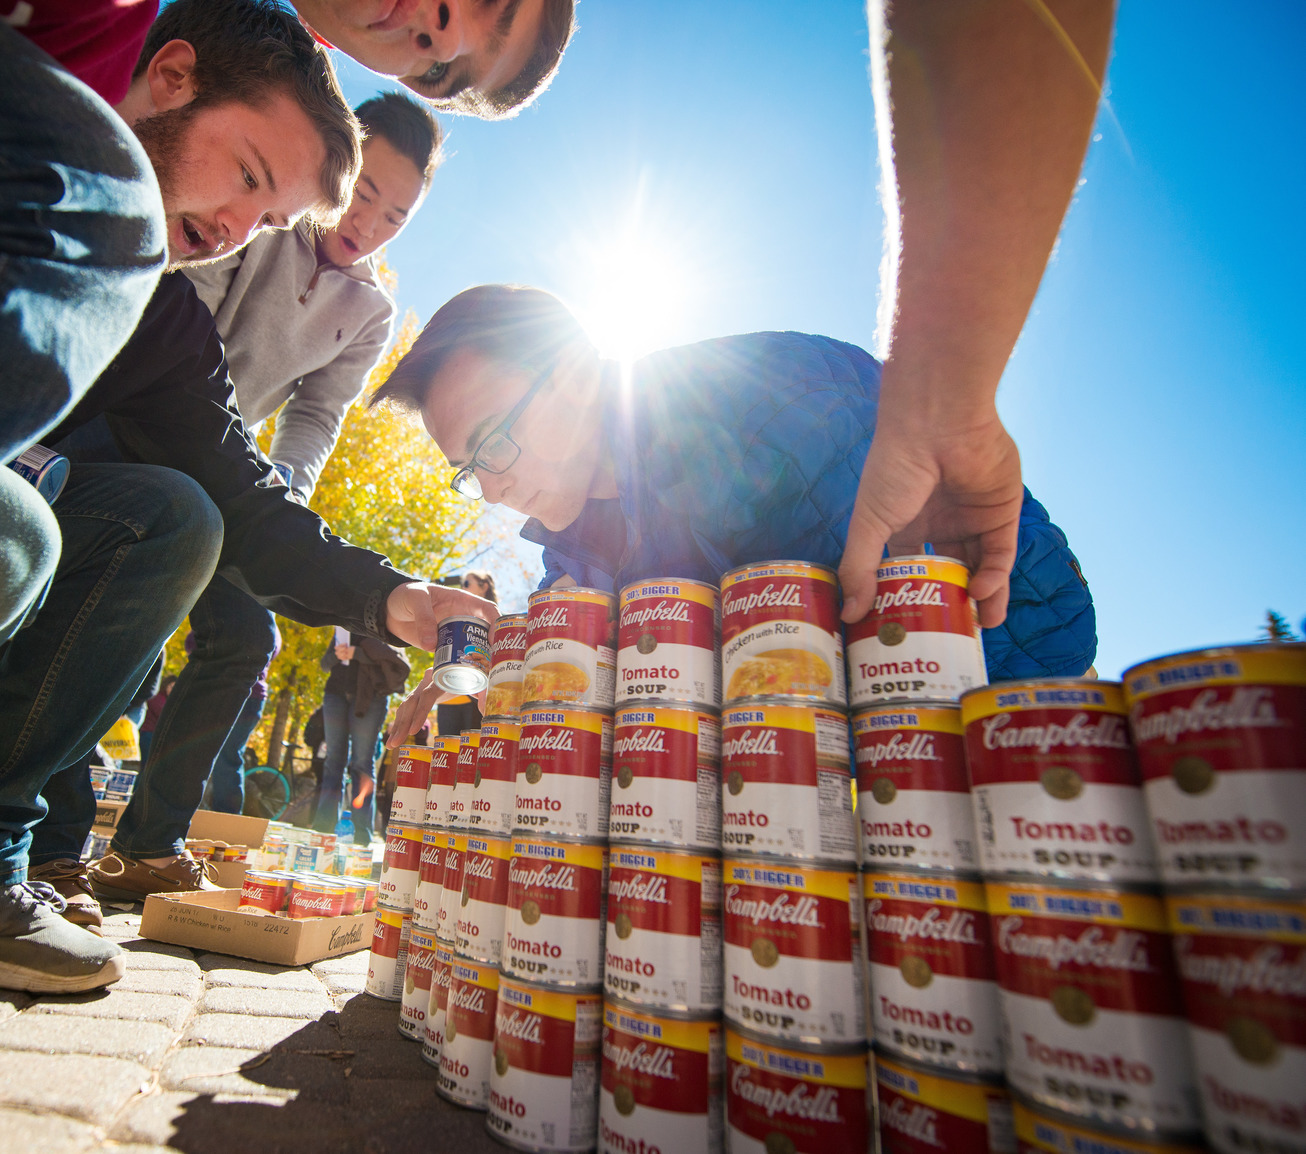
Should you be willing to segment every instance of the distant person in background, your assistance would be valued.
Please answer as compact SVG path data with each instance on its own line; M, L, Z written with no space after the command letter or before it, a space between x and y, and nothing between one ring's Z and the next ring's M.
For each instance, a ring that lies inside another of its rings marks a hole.
M148 759L149 746L168 696L177 680L177 675L171 674L162 679L158 691L147 701L145 714L139 728L142 764Z
M476 698L469 696L455 696L437 705L437 734L442 735L457 735L466 730L479 728L482 717ZM497 593L493 576L487 571L469 571L464 574L461 583L462 588L497 604Z

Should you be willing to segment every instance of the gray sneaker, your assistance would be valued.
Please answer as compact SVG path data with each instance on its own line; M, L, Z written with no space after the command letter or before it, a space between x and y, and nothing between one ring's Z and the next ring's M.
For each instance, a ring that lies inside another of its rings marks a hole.
M64 919L65 900L46 882L31 882L6 886L0 893L0 987L39 993L74 993L108 985L125 975L126 958L121 948Z

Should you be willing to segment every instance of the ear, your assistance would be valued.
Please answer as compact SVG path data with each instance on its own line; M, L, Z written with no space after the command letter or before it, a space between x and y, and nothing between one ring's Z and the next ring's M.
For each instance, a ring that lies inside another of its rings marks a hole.
M184 106L194 99L197 92L194 82L195 50L188 41L177 39L168 42L159 49L147 66L145 77L151 102L156 113L173 110Z

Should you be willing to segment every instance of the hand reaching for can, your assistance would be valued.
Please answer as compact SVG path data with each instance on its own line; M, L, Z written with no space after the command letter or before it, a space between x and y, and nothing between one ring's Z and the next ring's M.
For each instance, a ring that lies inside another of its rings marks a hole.
M434 681L434 668L428 668L415 688L407 695L397 708L395 718L387 734L385 743L388 748L396 748L405 743L407 738L418 731L426 721L434 707L457 696L440 688ZM483 712L486 695L484 691L475 697Z

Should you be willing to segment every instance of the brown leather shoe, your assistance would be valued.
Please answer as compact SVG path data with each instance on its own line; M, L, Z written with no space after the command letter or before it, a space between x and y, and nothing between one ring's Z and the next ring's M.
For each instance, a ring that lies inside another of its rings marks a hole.
M151 894L203 890L220 889L212 880L216 872L208 862L198 861L186 854L167 867L154 866L110 852L87 870L93 892L102 900L127 901L142 901Z
M64 919L99 935L103 923L102 910L92 891L85 864L71 859L60 859L28 867L28 880L32 882L47 882L66 900L66 906L62 913Z

